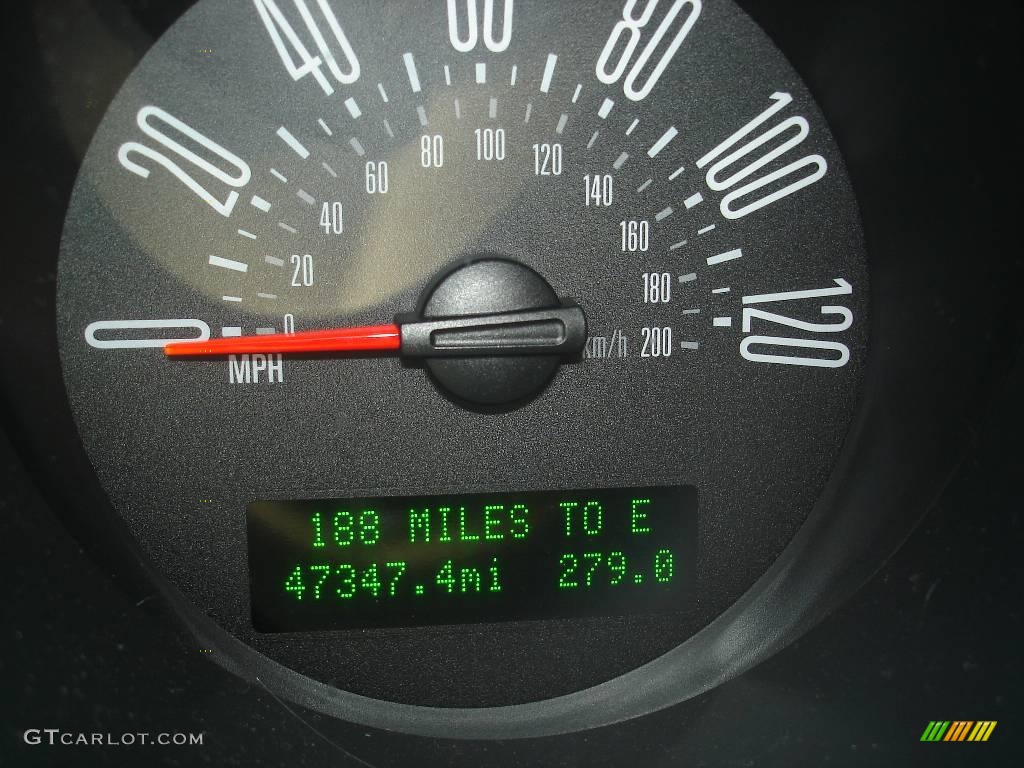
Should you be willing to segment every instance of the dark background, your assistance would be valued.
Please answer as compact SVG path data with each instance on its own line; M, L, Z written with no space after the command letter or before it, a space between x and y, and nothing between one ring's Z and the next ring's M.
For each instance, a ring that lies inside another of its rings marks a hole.
M819 102L846 157L863 212L870 259L912 259L921 278L908 288L929 313L919 318L948 340L949 356L936 367L936 388L956 386L956 405L934 413L962 433L962 459L943 487L920 489L928 510L917 531L856 596L799 641L754 670L694 700L636 721L587 733L518 742L459 742L395 736L315 715L242 682L203 656L118 539L118 529L95 524L81 511L101 508L85 466L58 462L74 443L54 349L54 276L60 226L80 153L120 83L152 41L180 12L182 4L51 0L6 7L2 30L8 103L4 123L4 237L0 260L0 764L308 765L689 765L769 766L818 765L1020 765L1024 759L1020 550L1022 526L1022 325L1016 293L1024 271L1013 231L1018 208L1019 98L1021 9L1012 1L971 4L749 0L742 3L792 61ZM29 747L21 740L24 729L52 727L70 731L204 731L203 747ZM921 744L918 740L929 719L999 720L986 744ZM76 23L84 15L100 16L121 43L108 51L89 48Z

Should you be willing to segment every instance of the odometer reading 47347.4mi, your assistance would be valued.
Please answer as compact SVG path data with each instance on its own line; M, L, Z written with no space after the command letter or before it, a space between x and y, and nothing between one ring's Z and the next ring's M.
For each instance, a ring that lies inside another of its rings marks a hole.
M695 569L697 493L693 487L676 487L439 496L254 502L247 507L253 626L260 632L273 632L576 617L672 610L682 606Z

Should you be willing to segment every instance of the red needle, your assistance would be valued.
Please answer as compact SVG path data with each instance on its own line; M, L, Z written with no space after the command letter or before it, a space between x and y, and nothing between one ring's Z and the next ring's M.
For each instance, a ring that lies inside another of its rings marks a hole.
M341 328L298 332L294 333L221 338L202 341L173 342L165 345L164 349L166 356L219 356L235 354L262 354L384 351L395 351L401 349L400 326L392 324L383 325Z

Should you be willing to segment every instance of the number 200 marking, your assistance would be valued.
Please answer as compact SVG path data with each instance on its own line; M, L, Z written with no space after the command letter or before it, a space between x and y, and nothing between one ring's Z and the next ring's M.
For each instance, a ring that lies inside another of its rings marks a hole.
M643 338L643 342L641 352L641 357L670 357L672 353L672 327L646 327L641 329Z

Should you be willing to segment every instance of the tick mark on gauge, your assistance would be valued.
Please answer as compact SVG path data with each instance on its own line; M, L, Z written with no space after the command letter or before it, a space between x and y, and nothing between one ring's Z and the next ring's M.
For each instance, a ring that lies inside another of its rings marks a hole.
M703 197L699 192L695 193L684 200L684 205L686 208L688 210L703 202Z
M629 154L623 151L613 163L613 169L618 170L622 168L622 167L629 158Z
M669 251L673 251L683 247L687 244L688 240L683 240L673 244L669 246Z
M575 91L571 100L573 104L577 103L579 97L582 89L582 84L577 84Z
M329 136L333 135L332 131L323 119L318 119L318 122L323 131Z
M277 131L277 135L297 154L303 159L308 159L310 152L286 127L281 126Z
M679 276L678 281L681 283L691 282L697 279L696 273L687 273Z
M496 119L497 105L497 98L491 97L489 103L489 118L493 120Z
M271 300L275 300L279 297L276 294L264 293L261 292L256 294L260 298Z
M711 266L743 257L742 256L742 249L735 249L720 254L709 257L705 260L710 267Z
M234 296L223 295L222 300L226 302L238 303L242 301L241 297Z
M209 265L235 271L244 273L248 271L248 265L243 262L225 258L214 255L210 255L208 261Z
M540 88L541 92L545 93L549 92L558 57L555 53L550 53L547 58Z
M475 78L477 84L486 84L486 62L477 62L475 66Z
M722 294L729 293L731 289L728 287L724 287L718 288L712 290L712 294Z
M686 315L700 314L700 308L694 308L690 309L683 310L681 314Z
M605 98L600 108L599 109L598 114L601 119L606 119L612 110L614 106L614 101L609 98Z
M446 86L451 86L451 77L450 68L447 64L443 67Z
M639 122L639 119L634 119L624 134L627 136L631 135L631 134L637 126Z
M648 156L653 159L671 142L678 133L677 129L673 126L670 126L664 133L648 150Z
M350 97L344 101L344 105L352 118L357 119L361 116L362 112L354 98Z
M407 52L403 54L403 59L412 91L415 93L421 92L421 86L415 62L411 52Z
M699 349L699 342L693 341L680 341L680 348L686 350L695 350Z
M279 228L280 228L293 234L297 233L297 230L289 225L283 222L278 223Z
M419 121L421 126L426 127L429 123L424 107L421 105L416 108Z
M713 327L732 327L732 317L726 316L722 316L713 318Z
M387 119L384 119L383 122L385 129L387 133L390 138L394 138L394 134L390 125Z
M276 328L272 327L256 327L256 335L272 335L276 333Z
M716 225L712 224L712 225L707 226L698 230L698 235L702 235L707 233L715 229Z
M300 188L296 193L297 197L311 206L315 205L316 201L310 194Z
M221 337L240 337L242 334L242 328L239 326L229 326L221 328Z
M264 212L268 212L271 208L271 203L257 195L254 195L250 201L251 205Z
M455 97L454 102L454 107L455 115L457 119L461 119L461 111L459 99Z
M242 229L238 229L237 232L240 235L249 239L256 240L257 236L252 233Z
M672 215L674 211L672 207L667 206L656 214L655 217L656 221L661 221L666 218Z
M636 190L637 194L641 193L653 182L653 178L649 178L639 186Z
M363 147L359 141L356 137L352 137L349 142L350 145L357 155L361 156L365 156L365 151Z
M560 117L555 129L556 134L562 134L566 126L568 118L567 114L563 113Z
M338 178L338 175L331 166L324 162L323 161L322 166L325 171L334 178Z
M668 177L670 181L674 180L676 178L684 171L684 167L682 165L677 169Z
M379 92L384 103L388 103L389 100L386 92L384 87L382 83L378 83L377 86Z
M277 257L271 256L267 255L269 256L265 256L264 261L268 264L278 267L284 267L284 260Z
M524 125L529 123L532 110L532 103L528 103L526 107L524 119Z
M282 182L287 184L287 178L277 170L271 167L270 173Z
M599 135L599 131L595 131L592 136L586 147L588 149L592 148L597 139Z
M513 65L511 69L510 82L510 87L514 87L516 85L517 75L517 66Z

